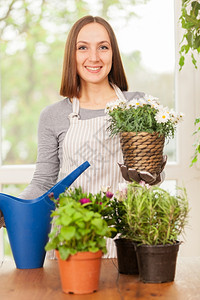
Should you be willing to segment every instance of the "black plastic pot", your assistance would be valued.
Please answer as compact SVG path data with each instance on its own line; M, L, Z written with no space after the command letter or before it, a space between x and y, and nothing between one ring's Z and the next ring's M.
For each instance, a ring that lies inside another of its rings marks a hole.
M177 255L179 249L180 241L175 244L159 245L141 245L139 246L135 245L138 263L140 280L147 283L157 283L170 282L174 280L175 275Z
M121 238L114 240L116 245L117 252L118 268L119 273L124 274L131 274L131 275L135 274L139 274L136 253L133 241L124 238Z

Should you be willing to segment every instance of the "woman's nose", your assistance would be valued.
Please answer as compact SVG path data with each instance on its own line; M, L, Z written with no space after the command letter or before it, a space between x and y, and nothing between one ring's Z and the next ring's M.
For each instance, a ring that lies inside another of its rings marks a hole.
M90 50L89 55L89 60L92 61L98 61L99 59L99 55L97 50L95 48L94 50Z

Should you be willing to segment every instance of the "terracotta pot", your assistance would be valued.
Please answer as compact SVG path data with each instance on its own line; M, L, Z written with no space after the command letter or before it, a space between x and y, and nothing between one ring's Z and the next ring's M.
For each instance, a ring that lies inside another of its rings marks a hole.
M100 272L102 253L102 251L100 250L94 253L90 252L79 252L75 255L71 255L66 261L61 259L58 251L56 249L56 255L58 259L59 269L61 281L62 289L64 293L83 294L87 294L92 293L98 290Z
M176 267L176 263L180 242L174 244L158 245L144 245L136 246L136 251L138 262L140 280L146 283L157 283L170 282L174 280Z

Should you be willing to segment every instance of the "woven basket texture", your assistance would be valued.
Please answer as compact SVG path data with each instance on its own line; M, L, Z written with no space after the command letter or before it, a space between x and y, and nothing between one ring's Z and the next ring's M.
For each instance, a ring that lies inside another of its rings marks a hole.
M161 169L161 165L163 160L163 151L165 138L157 133L153 133L153 134L145 132L138 132L140 133L132 132L121 132L120 135L120 142L122 150L123 155L124 163L128 168L132 168L138 171L146 171L152 174L160 173Z

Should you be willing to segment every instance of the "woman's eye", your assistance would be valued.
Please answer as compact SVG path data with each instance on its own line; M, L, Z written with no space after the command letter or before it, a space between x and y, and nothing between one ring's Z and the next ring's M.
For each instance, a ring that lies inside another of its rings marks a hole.
M80 46L79 45L78 50L86 50L86 46Z
M109 48L107 46L103 45L99 47L101 48L99 49L103 50L107 50Z

